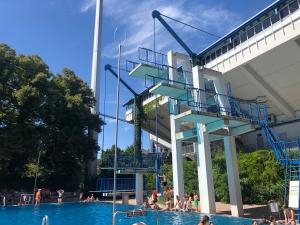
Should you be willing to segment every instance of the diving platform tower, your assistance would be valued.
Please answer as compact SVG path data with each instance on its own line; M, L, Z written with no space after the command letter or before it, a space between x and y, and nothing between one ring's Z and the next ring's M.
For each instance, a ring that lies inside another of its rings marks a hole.
M199 187L201 212L211 214L216 213L215 198L210 143L217 140L223 140L225 149L226 160L231 209L233 216L243 216L243 207L236 152L235 136L254 130L257 126L257 122L267 117L266 108L264 105L246 101L231 97L227 91L227 85L221 73L214 70L199 66L192 66L189 56L171 51L168 54L168 66L153 65L146 63L139 63L130 73L131 76L143 78L152 83L152 87L149 91L157 96L164 96L168 98L169 104L173 176L174 194L174 199L178 194L182 199L184 196L184 180L183 171L182 142L187 141L194 142L197 163L198 175L198 181ZM211 85L208 91L207 84Z

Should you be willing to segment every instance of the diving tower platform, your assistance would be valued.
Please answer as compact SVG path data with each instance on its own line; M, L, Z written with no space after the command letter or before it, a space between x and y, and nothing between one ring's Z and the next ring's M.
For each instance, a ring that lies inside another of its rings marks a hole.
M259 135L264 134L264 139L269 143L281 165L288 169L290 180L299 180L300 141L296 139L289 141L276 134L269 122L292 122L300 119L300 99L299 95L300 83L299 73L300 69L300 2L293 0L278 0L268 7L205 49L197 55L199 64L195 65L191 63L190 57L181 53L171 51L166 55L159 53L161 60L157 60L156 55L152 50L139 49L139 62L130 72L130 76L145 80L146 92L152 95L152 102L159 98L164 99L157 105L156 114L154 108L148 111L154 121L156 115L160 120L158 137L166 140L171 146L173 170L173 178L175 195L184 196L182 163L183 159L183 153L193 154L198 163L198 177L200 198L202 213L214 213L214 193L210 149L210 143L216 141L223 142L226 160L232 215L239 216L243 215L236 155L235 136L246 142L258 142ZM152 135L156 133L150 123L142 127L150 131ZM293 138L299 135L299 129L293 128L287 130L295 130ZM250 131L258 135L253 138L247 138ZM226 83L231 83L231 88L226 87Z
M148 75L146 79L152 79L152 77L168 78L168 69L163 67L158 67L157 65L153 65L144 63L138 63L129 73L129 75L135 77L145 79L145 74L147 74ZM130 61L127 62L130 63L130 62L135 64L134 62Z

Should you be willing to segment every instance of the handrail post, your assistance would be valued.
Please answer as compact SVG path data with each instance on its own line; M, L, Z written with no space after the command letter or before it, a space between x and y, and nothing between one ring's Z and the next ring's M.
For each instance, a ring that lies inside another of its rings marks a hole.
M49 219L47 215L45 215L42 220L42 225L49 225Z

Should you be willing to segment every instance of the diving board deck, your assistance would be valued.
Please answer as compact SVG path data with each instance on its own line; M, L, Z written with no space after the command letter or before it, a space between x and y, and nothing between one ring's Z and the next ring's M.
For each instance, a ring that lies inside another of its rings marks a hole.
M130 71L129 75L135 77L139 78L152 80L154 76L155 77L163 77L166 79L168 76L168 71L167 69L159 68L157 66L141 63L140 63L131 71Z
M233 117L226 115L220 115L215 113L209 112L202 112L191 110L186 111L186 112L176 115L174 119L183 122L189 122L205 124L208 133L214 134L219 136L238 135L254 130L258 126L251 123L250 119ZM186 132L186 134L182 133L177 133L177 137L182 139L187 138L191 136L194 136L194 132L191 130ZM192 133L193 135L189 134Z
M177 84L172 84L165 82L161 82L159 83L149 90L149 92L155 94L159 95L168 96L174 98L178 98L186 94L186 89L184 89L183 85Z

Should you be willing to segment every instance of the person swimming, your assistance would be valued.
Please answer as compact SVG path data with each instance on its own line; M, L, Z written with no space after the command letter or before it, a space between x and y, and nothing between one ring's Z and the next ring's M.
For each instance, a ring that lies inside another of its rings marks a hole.
M206 215L204 215L200 221L198 225L213 225L212 221L210 224L209 221L209 217Z

